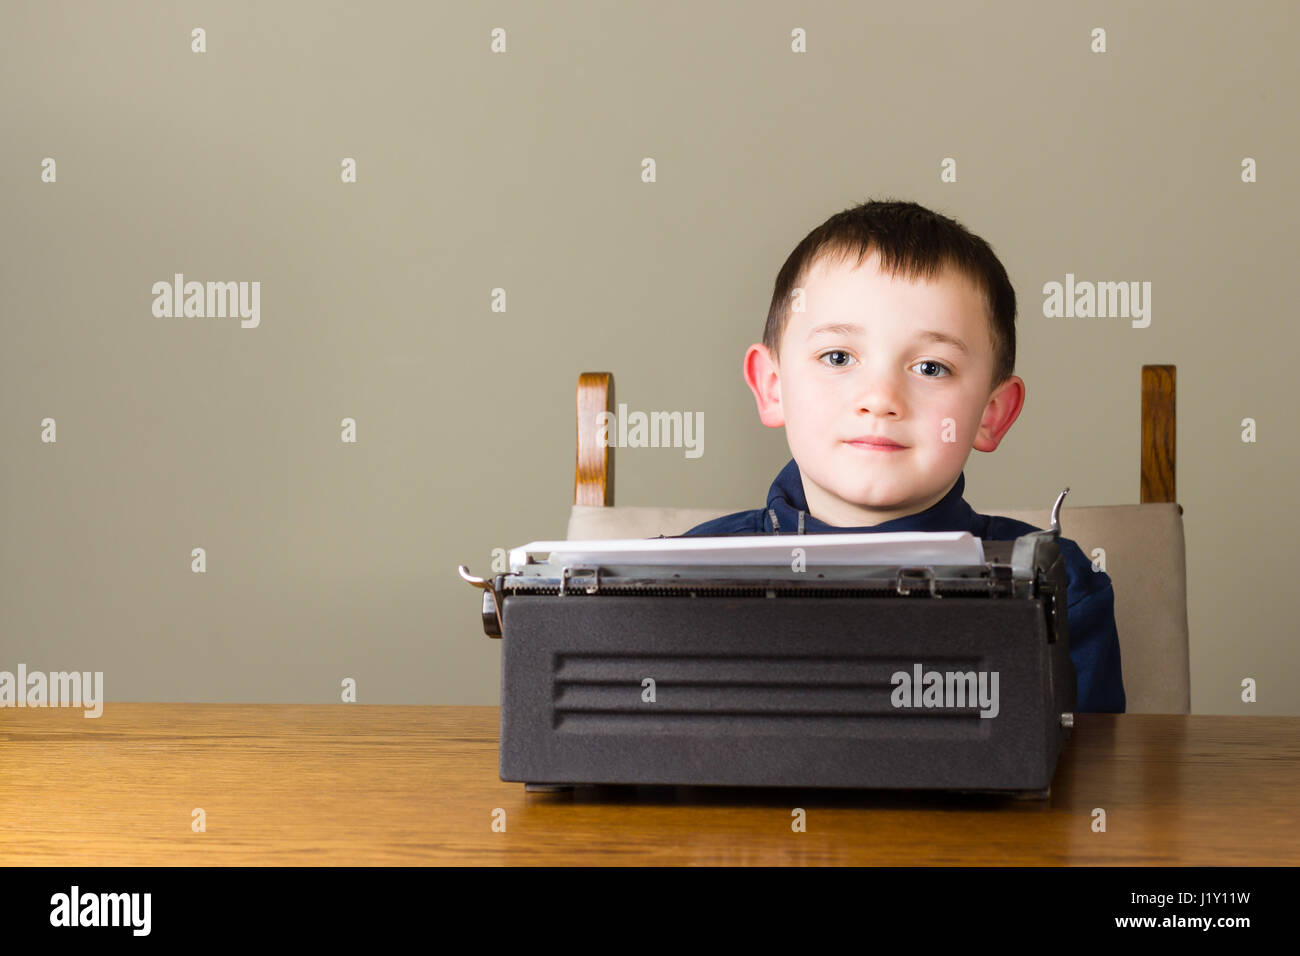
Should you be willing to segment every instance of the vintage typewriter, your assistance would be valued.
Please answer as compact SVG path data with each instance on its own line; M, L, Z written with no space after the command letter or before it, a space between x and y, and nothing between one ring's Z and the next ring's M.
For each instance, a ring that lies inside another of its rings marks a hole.
M1002 542L954 533L763 535L537 542L510 551L509 572L478 579L462 564L460 576L482 590L482 622L487 635L502 639L500 777L539 791L594 784L961 790L1044 799L1072 725L1077 683L1069 652L1065 566L1058 549L1060 504L1068 488L1056 499L1049 529Z

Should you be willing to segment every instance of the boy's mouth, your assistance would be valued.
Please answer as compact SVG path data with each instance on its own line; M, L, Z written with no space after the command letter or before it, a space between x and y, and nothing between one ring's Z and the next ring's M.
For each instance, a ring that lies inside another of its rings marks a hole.
M857 439L847 440L846 444L865 450L886 452L904 450L906 447L881 436L863 436Z

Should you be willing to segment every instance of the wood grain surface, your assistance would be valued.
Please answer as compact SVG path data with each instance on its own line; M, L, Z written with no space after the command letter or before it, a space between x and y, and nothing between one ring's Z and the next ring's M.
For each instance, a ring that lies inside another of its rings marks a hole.
M0 865L746 865L1046 865L1063 864L1294 865L1300 862L1300 718L1184 715L1079 715L1046 802L930 792L844 791L684 787L592 787L564 793L533 793L498 779L498 707L108 703L97 720L67 708L0 709ZM792 832L792 810L806 810L807 832ZM1106 811L1106 833L1092 831L1093 808ZM206 832L191 831L192 810L206 812ZM505 833L491 828L496 810L504 811Z

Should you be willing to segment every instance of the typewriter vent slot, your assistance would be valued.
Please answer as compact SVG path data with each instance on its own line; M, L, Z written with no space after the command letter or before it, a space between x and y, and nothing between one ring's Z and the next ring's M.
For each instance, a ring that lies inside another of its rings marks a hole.
M874 657L853 659L794 656L747 657L655 655L649 656L565 653L554 656L552 726L562 733L614 733L707 735L725 733L743 723L748 733L877 736L951 739L954 733L974 739L988 736L991 721L981 719L978 692L972 689L970 706L932 709L895 706L890 700L896 686L890 676L913 666L906 661ZM978 659L955 658L943 662L946 670L976 673L982 666ZM647 677L653 681L654 702L648 701Z

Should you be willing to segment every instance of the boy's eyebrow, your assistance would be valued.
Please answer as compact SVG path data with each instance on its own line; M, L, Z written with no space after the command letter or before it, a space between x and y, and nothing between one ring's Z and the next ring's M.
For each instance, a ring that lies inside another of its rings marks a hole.
M935 330L919 330L916 337L929 341L948 344L968 355L970 351L966 344L960 339ZM861 326L850 323L835 323L818 326L809 332L809 339L823 333L844 334L861 334L865 331Z

